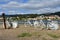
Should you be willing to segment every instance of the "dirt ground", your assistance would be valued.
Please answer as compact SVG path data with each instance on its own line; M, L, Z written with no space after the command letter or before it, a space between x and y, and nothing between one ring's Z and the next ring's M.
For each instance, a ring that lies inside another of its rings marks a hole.
M2 28L2 25L0 25L0 40L60 40L60 30L40 30L40 28L28 27L24 27L24 25L19 25L19 28L13 29L6 29ZM21 34L22 33L29 33L33 36L27 37L19 37L17 36Z

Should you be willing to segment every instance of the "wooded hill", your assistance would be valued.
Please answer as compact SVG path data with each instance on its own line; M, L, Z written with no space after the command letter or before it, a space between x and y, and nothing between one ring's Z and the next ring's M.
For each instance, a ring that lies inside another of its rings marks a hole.
M53 13L49 13L39 14L35 13L37 14L21 14L17 15L19 14L9 15L4 15L7 17L17 17L17 16L21 18L32 18L43 15L45 16L56 15L60 16L60 12L57 12ZM1 18L3 16L1 15L0 15Z

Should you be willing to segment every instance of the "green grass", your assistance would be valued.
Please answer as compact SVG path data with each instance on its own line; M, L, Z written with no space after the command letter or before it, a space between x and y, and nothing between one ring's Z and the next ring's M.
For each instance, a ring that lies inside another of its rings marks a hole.
M48 33L49 36L55 38L59 38L60 36L60 35L59 35Z
M31 37L33 35L29 33L23 33L17 36L20 37Z

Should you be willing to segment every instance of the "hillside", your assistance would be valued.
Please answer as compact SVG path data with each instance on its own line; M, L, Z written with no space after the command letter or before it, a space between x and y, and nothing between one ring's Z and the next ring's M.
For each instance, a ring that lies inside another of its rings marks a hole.
M50 13L38 14L21 14L9 15L4 15L7 17L17 17L17 16L25 18L27 17L27 18L31 17L32 18L42 15L47 16L52 15L56 15L60 16L60 12L56 12L54 13ZM3 16L1 15L0 15L1 18Z

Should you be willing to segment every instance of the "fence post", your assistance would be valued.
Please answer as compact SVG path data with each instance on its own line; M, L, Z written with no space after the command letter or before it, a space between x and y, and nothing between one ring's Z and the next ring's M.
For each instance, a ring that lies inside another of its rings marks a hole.
M5 29L6 29L6 24L5 13L2 13L3 21Z

